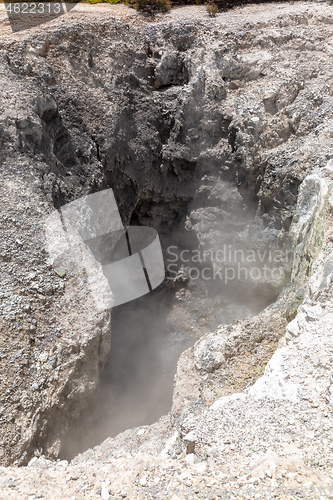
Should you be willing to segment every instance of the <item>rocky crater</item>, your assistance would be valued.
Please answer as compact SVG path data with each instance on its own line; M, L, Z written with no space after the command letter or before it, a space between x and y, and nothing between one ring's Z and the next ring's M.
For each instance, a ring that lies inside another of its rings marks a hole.
M134 485L153 499L159 497L150 488L178 486L179 480L200 499L196 475L212 487L212 476L227 494L236 486L280 488L279 472L290 469L295 476L286 478L286 488L300 482L328 488L332 480L330 441L333 426L331 417L332 303L332 79L332 9L326 4L300 2L293 5L249 6L210 18L199 9L180 9L150 21L129 11L77 12L42 27L4 38L0 46L2 87L0 132L2 181L0 318L1 406L1 450L2 474L9 470L14 483L4 481L4 495L17 492L45 468L53 476L51 497L41 482L43 498L63 497L66 473L79 479L70 489L77 498L131 496L123 489ZM108 310L93 299L84 269L54 269L48 253L44 221L51 213L75 199L109 188L113 190L124 226L151 226L158 231L164 255L166 279L158 289L140 299ZM312 432L311 422L323 431Z

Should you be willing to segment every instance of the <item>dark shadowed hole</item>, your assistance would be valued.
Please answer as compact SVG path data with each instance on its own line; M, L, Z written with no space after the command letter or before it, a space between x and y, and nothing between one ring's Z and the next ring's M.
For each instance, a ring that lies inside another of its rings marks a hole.
M216 282L206 283L199 281L195 283L175 282L167 278L164 283L150 293L138 299L113 308L112 313L112 337L110 354L101 376L100 386L91 407L82 418L80 424L67 440L60 455L68 459L100 443L106 438L115 436L129 428L151 424L170 411L172 399L174 377L178 360L181 353L196 342L205 333L213 330L220 324L228 324L258 312L274 301L276 297L271 290L263 290L254 295L253 288L225 286Z

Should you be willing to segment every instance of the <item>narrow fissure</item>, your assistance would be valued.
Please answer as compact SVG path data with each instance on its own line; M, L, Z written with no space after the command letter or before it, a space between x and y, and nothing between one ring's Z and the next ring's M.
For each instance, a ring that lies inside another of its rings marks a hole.
M148 52L140 44L127 54L128 60L124 66L115 63L124 60L121 43L110 52L103 46L94 55L94 79L90 80L92 56L62 68L63 46L53 47L47 60L58 82L51 96L40 98L38 112L41 119L41 144L32 144L31 135L20 132L22 153L38 152L40 161L48 164L42 171L43 189L56 209L83 195L112 188L124 227L149 226L158 232L163 253L166 277L160 286L143 297L112 308L111 351L101 375L100 384L88 406L61 436L60 457L67 459L128 428L152 423L170 410L176 365L181 353L205 334L258 313L274 302L290 278L292 257L288 257L288 231L303 173L285 170L277 148L284 141L272 130L279 127L278 121L270 123L270 113L264 106L251 107L247 103L246 84L252 81L249 68L242 69L237 54L227 57L221 48L207 56L195 47L195 38L190 32L181 49L171 46L167 34L155 49L152 42ZM84 38L67 41L84 54L87 47ZM81 94L81 87L91 84L91 92ZM105 69L116 66L115 74L105 74ZM149 279L144 260L140 257L148 284ZM239 88L232 85L236 74ZM72 83L67 95L65 84ZM244 108L240 115L238 100Z
M231 182L206 176L205 185L208 189L221 183L219 195L237 197L237 209L234 213L224 212L214 233L214 245L210 246L198 240L197 233L188 225L192 215L194 221L221 210L217 198L210 200L208 208L204 195L196 194L187 203L185 216L179 218L179 213L172 208L177 201L170 202L159 199L157 203L148 199L138 201L136 208L128 219L131 225L149 225L159 230L165 265L166 278L160 286L143 297L113 308L111 331L112 338L110 355L101 375L100 385L91 405L81 418L75 430L66 439L60 456L69 459L104 440L130 428L154 423L171 409L174 376L180 354L206 333L213 331L221 324L231 324L261 311L275 300L283 285L288 279L288 274L276 284L262 278L258 280L250 278L251 262L246 262L246 256L253 246L249 233L253 230L259 235L263 230L255 216L257 203L247 200L238 194L238 190ZM262 258L270 268L267 245L263 243ZM164 213L175 214L172 224L165 224ZM126 241L131 256L130 242L126 232ZM244 260L237 263L237 251ZM241 263L239 276L233 275ZM120 200L125 192L115 193ZM131 192L132 187L128 185L127 192ZM244 240L244 230L248 236ZM229 271L225 266L229 262Z

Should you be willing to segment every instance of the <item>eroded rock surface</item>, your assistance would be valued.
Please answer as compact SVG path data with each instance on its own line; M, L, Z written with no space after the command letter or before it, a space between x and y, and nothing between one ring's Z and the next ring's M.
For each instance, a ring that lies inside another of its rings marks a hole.
M38 29L8 38L1 43L1 129L2 194L1 384L2 464L26 463L34 454L56 459L67 431L76 425L95 388L110 347L110 312L99 312L88 292L84 274L57 276L47 259L42 221L57 207L82 195L112 186L125 223L154 225L159 231L163 242L193 240L205 248L217 247L237 235L249 247L295 249L296 259L286 264L283 279L292 279L276 302L257 315L207 333L178 362L172 411L154 425L130 430L75 458L71 464L34 457L27 468L1 468L2 498L16 498L21 494L47 498L101 498L134 496L131 489L156 499L166 487L170 498L181 498L187 494L216 498L215 486L233 497L244 489L243 498L273 495L289 499L289 488L303 488L303 497L314 498L320 486L323 497L332 493L331 347L332 309L332 199L332 168L328 162L332 156L331 40L332 12L328 4L300 3L293 5L252 6L221 14L214 20L194 10L175 11L151 24L133 13L122 20L109 14L76 14L54 22L45 30ZM251 281L243 284L249 293L274 295L284 285L283 280L263 290Z

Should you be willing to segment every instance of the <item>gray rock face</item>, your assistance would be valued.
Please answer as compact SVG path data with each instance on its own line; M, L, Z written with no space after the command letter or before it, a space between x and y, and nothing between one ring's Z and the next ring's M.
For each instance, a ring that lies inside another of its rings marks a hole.
M40 189L40 182L30 163L22 158L4 164L1 187L2 210L1 221L2 232L1 251L2 260L1 299L1 383L2 405L1 409L2 437L1 458L4 464L14 461L22 463L38 449L47 451L48 456L57 456L61 445L61 437L66 431L69 420L67 415L78 416L84 407L88 397L97 385L100 371L108 354L110 343L110 312L98 312L84 277L70 273L62 277L49 265L45 248L44 219L51 209Z
M141 436L133 429L78 458L76 464L98 463L120 455L119 467L124 469L134 453L152 453L171 468L175 458L183 459L182 437L192 431L197 438L194 455L181 467L202 467L196 456L210 461L212 472L225 451L233 464L226 472L243 465L241 435L250 427L254 414L265 423L265 430L254 446L255 432L249 431L244 440L248 454L266 452L265 435L277 450L279 431L267 421L267 415L278 409L274 403L249 402L248 398L278 393L296 405L303 383L286 360L286 376L281 366L283 359L297 359L307 335L323 332L325 323L330 324L331 242L327 237L330 171L320 173L332 156L332 98L329 84L332 70L329 45L323 44L323 38L331 41L331 12L327 5L301 4L273 8L268 15L263 6L223 14L212 20L167 18L150 25L136 16L128 23L99 17L55 21L47 30L18 35L13 40L1 42L0 76L2 84L0 135L2 172L1 311L1 384L2 464L25 464L35 453L58 458L66 433L76 425L96 386L110 347L110 312L98 312L88 292L84 274L53 272L47 259L42 222L52 210L82 195L112 186L125 224L151 225L158 229L164 245L215 250L236 241L244 250L295 249L296 259L282 264L283 275L277 280L241 280L244 297L274 297L291 276L293 281L275 303L258 316L207 333L179 360L171 414ZM303 392L316 404L323 404L323 393L331 401L331 388L322 369L314 372L325 381ZM255 383L287 327L287 334L260 383L253 385L249 395L220 400ZM227 419L234 414L242 424L235 424L227 435ZM150 485L152 477L141 473L139 487ZM317 300L323 301L327 310L323 324ZM311 419L311 410L303 400L302 412ZM226 404L226 418L219 410ZM211 255L211 267L219 261ZM259 472L252 482L263 480ZM13 487L8 479L3 488ZM44 461L40 467L54 467ZM310 370L303 376L309 381Z

